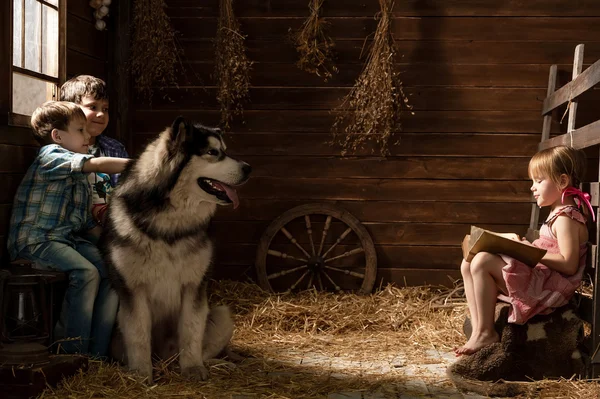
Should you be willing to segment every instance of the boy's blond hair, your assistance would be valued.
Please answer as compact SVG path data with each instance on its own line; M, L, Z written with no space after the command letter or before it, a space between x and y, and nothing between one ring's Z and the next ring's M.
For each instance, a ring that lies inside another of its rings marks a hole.
M540 151L533 156L529 163L528 172L530 178L547 178L551 180L558 186L560 186L560 178L563 173L570 178L570 184L575 187L578 187L584 177L586 169L586 160L583 152L572 147L566 146L557 146Z
M102 79L89 75L79 75L67 81L61 86L60 93L60 101L66 101L73 102L80 105L83 97L90 96L97 100L108 100L108 93L106 84Z
M84 113L80 106L72 102L60 101L48 101L36 109L33 113L31 119L31 125L33 129L35 139L42 145L52 144L53 142L51 133L53 129L67 130L70 123L74 120L81 120L85 122L86 118Z

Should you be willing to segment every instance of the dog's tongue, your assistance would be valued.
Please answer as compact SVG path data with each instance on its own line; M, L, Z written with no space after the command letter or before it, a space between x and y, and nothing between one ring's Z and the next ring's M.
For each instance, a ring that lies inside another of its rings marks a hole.
M216 187L221 189L226 192L226 193L229 198L233 203L234 209L236 209L239 205L239 199L236 190L232 187L223 183L215 181L213 181L213 183Z

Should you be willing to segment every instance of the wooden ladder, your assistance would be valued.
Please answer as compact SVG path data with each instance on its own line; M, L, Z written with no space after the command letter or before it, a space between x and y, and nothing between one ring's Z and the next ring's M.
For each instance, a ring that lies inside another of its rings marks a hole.
M584 44L579 44L575 50L572 78L570 82L557 90L557 65L552 65L550 69L547 93L542 109L543 121L542 136L538 148L540 150L560 145L565 145L580 149L585 149L600 144L600 119L585 126L575 129L575 124L577 112L577 98L600 82L600 59L582 72L584 51ZM595 182L583 183L585 191L589 190L592 204L596 214L596 225L590 229L590 240L592 244L588 248L587 264L586 271L591 275L593 283L593 298L580 296L579 315L591 324L592 330L589 346L590 357L588 366L588 377L596 379L600 374L600 277L598 271L598 247L600 239L599 182ZM567 133L550 138L552 116L552 112L564 104L568 104L568 118ZM532 206L531 217L527 237L531 241L538 237L539 209L534 200ZM600 177L600 162L598 166Z

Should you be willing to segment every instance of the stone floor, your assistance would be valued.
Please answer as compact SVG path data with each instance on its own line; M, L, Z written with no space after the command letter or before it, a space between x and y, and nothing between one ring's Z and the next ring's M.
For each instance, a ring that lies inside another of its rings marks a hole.
M403 357L399 356L391 361L381 362L373 361L368 363L329 357L316 353L287 353L300 360L289 361L294 365L317 366L333 371L331 376L344 377L344 370L353 369L365 369L364 373L381 374L395 373L407 377L410 382L405 382L383 387L379 392L339 392L330 394L327 399L394 399L431 398L466 399L477 399L486 397L474 394L464 394L458 391L445 375L446 368L456 360L453 352L441 353L435 350L427 351L427 356L420 365L409 364ZM334 372L339 369L339 373Z

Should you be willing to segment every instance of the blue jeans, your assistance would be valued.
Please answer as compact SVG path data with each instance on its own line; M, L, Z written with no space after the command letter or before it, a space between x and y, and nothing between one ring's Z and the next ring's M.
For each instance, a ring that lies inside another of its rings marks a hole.
M111 286L99 250L95 245L84 239L76 239L75 248L60 242L50 241L25 248L19 255L35 262L37 267L56 270L68 273L69 282L64 299L60 318L55 330L57 337L62 337L66 339L61 344L61 352L72 353L85 353L95 356L107 356L118 307L118 296Z

